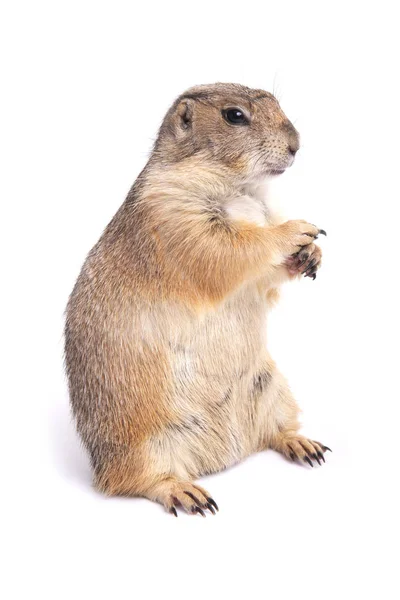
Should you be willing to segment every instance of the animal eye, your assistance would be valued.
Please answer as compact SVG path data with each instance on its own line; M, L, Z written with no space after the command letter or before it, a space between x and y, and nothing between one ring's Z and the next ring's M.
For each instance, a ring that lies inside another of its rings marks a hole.
M224 119L229 123L235 125L247 125L248 121L242 110L235 108L230 108L223 111L222 112Z

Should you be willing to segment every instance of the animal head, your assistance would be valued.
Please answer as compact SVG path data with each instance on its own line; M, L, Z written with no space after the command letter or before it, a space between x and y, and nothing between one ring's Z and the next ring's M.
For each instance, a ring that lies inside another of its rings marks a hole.
M161 126L155 146L155 155L168 162L178 162L196 154L200 154L208 159L221 164L243 180L250 180L280 174L293 163L295 155L299 148L299 134L280 108L279 103L273 95L263 90L253 89L237 84L216 83L209 85L200 85L189 89L176 100L167 113Z

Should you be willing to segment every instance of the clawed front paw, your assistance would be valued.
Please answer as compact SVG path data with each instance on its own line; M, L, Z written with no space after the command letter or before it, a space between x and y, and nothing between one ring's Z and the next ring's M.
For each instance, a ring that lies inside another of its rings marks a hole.
M281 236L283 254L287 259L301 252L304 247L313 244L314 240L321 234L326 236L326 232L322 229L303 220L290 220L278 226L276 230L279 238Z
M312 243L305 246L298 252L291 256L287 261L287 267L290 274L294 275L299 274L299 275L303 274L305 277L309 277L315 280L317 272L321 265L322 257L322 252L320 247Z

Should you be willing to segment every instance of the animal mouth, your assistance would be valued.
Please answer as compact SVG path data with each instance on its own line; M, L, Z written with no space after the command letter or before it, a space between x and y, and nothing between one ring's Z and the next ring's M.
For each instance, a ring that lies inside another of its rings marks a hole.
M272 169L268 172L272 175L276 176L280 175L284 173L286 169L284 168L282 169Z

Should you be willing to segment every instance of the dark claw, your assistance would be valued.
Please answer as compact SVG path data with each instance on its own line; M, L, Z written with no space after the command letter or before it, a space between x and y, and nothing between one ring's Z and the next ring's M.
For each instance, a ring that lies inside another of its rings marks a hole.
M307 277L313 277L313 275L316 275L317 268L318 267L314 266L310 269L308 269L304 276Z
M206 505L206 506L210 512L214 515L216 514L216 512L214 508L211 504L211 503L208 502Z
M176 517L178 517L178 515L175 507L171 507L169 511L172 514Z
M203 503L191 493L186 491L184 493L190 497L199 507L203 506Z
M310 266L304 271L305 275L306 276L310 276L317 271L317 267L318 268L316 264L314 264Z
M217 510L215 511L219 511L219 509L217 503L210 497L207 498L208 503L209 503Z
M305 456L304 459L305 463L306 462L312 467L314 466L312 462L308 456Z
M314 454L309 451L303 444L301 441L299 443L300 445L309 457L312 458L314 457Z
M313 460L314 458L318 463L320 466L321 464L320 460L317 454L316 453L311 456L313 456Z
M320 234L327 236L327 234L325 230L321 229L319 231Z
M307 253L304 258L299 259L299 266L304 265L302 264L306 263L310 256L311 255Z
M314 259L312 259L308 265L302 272L307 273L315 266L317 261Z
M290 458L294 461L296 459L296 455L294 451L293 452L293 448L288 444L288 447L290 451Z
M324 462L325 462L325 459L323 455L319 450L317 453L320 459Z
M193 514L194 513L198 512L197 513L201 514L202 517L206 517L206 516L203 510L198 506L194 506L192 509Z
M313 443L318 445L318 446L322 448L323 452L326 452L324 451L329 450L331 453L332 451L329 447L325 446L321 443L316 441L313 441Z

